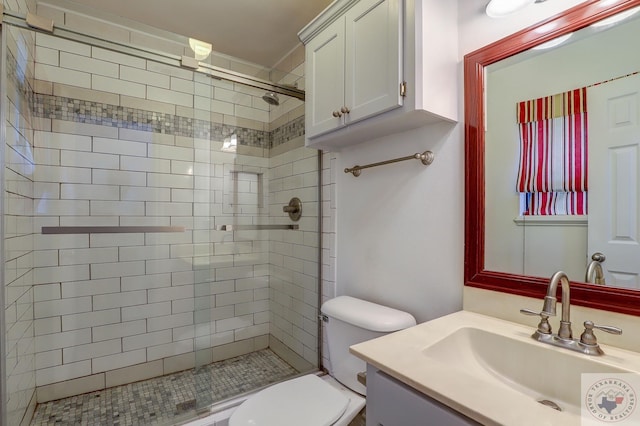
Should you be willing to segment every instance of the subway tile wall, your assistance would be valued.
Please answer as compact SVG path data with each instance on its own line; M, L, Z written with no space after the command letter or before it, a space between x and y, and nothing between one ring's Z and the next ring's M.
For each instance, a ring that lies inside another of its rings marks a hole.
M32 179L21 183L27 203L14 202L29 241L18 241L29 254L18 266L30 265L26 297L29 303L32 362L37 371L31 382L43 390L41 400L63 396L74 386L86 391L116 383L111 378L136 365L156 376L194 366L194 349L202 349L208 362L270 346L301 370L317 365L318 195L317 151L304 148L304 103L283 97L280 106L270 109L260 98L264 92L101 49L41 34L35 37L32 91L19 83L17 71L11 76L24 91L34 123L29 146L33 152ZM159 225L185 226L185 233L92 234L88 235L40 235L41 226L124 226ZM218 224L290 223L282 208L295 195L304 201L304 214L298 231L215 231ZM300 48L285 59L280 83L305 83L290 76L303 72ZM224 152L231 135L238 141L237 152ZM64 389L58 385L66 381L71 385Z
M293 197L299 197L303 203L303 214L297 231L272 231L270 242L270 330L273 344L271 348L302 372L319 365L318 352L318 317L320 282L319 258L320 238L320 224L319 220L320 204L320 160L318 151L304 147L304 102L284 96L279 106L270 109L272 138L270 173L270 218L277 218L282 215L282 208ZM304 66L305 50L303 44L282 59L271 71L271 79L281 84L304 88Z
M317 151L304 148L297 148L273 158L270 171L270 216L276 218L282 214L282 206L287 205L292 197L297 197L303 200L303 214L299 222L300 228L295 231L271 231L270 248L270 292L271 308L270 312L271 334L299 356L302 360L295 365L302 370L311 368L318 364L318 330L319 272L318 268L319 232L318 214L319 208L319 192L318 155Z
M5 346L3 373L6 387L5 402L7 411L0 414L11 426L28 424L35 406L35 390L36 382L35 363L33 303L34 266L35 262L33 235L34 154L32 149L34 118L29 107L32 103L34 78L34 35L30 32L13 28L3 28L3 41L6 46L2 60L3 73L13 75L14 79L5 78L3 89L6 88L3 110L5 114L6 136L4 176L4 288L0 289L4 292L4 330L2 330ZM34 5L26 2L11 2L12 7L23 12L34 10Z
M322 303L337 296L336 262L337 258L336 250L337 236L336 232L337 228L336 181L337 183L337 154L334 152L322 152L323 159L321 172L322 176L321 196L322 204L322 241L320 245L322 252L321 256L322 280L320 284L322 296ZM325 367L330 369L330 360L328 356L327 337L323 334L322 343L322 363ZM322 332L326 332L325 327Z

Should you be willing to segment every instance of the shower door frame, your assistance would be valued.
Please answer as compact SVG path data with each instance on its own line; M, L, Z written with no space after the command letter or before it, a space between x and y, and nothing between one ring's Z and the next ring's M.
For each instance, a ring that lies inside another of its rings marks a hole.
M0 305L2 309L0 316L0 426L5 426L7 421L7 409L8 405L6 359L6 337L5 274L5 255L4 246L5 234L4 217L5 195L5 173L6 129L6 50L3 24L0 23L0 93L5 99L0 99L0 165L2 165L2 173L0 173L0 237L2 244L0 248Z

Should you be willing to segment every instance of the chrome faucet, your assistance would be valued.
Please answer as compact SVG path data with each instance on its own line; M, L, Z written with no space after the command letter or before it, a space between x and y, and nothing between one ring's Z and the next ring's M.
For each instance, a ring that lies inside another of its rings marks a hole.
M593 333L593 328L614 334L622 334L622 330L616 327L595 325L590 321L584 321L585 330L579 340L573 339L571 327L570 314L570 282L565 272L558 271L551 278L547 288L547 292L544 299L542 311L538 312L527 309L521 309L520 312L526 315L540 316L541 319L537 329L532 336L535 340L546 343L591 355L601 355L604 353L598 344L595 336ZM549 317L556 316L557 291L558 283L560 283L562 290L562 313L559 330L557 335L552 333L552 328L548 321Z
M550 316L556 316L556 298L558 283L561 283L562 297L562 312L558 337L562 339L572 339L572 334L570 316L570 284L567 274L561 271L558 271L551 277L544 300L542 312Z

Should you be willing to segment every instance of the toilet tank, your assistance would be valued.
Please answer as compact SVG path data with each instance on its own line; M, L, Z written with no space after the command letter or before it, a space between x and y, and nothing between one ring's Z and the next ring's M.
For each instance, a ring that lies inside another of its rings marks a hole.
M330 364L329 373L342 384L363 395L366 395L366 387L357 381L357 373L366 371L366 363L349 353L349 346L396 331L416 325L415 318L409 313L348 296L340 296L329 300L322 305L321 311L325 318L326 335Z

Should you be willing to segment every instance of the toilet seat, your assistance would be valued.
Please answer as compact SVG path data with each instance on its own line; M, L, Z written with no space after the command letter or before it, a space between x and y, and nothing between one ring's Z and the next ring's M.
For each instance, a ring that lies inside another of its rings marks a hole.
M229 420L229 426L328 426L334 424L344 413L350 400L337 389L315 375L311 374L274 385L259 392L251 397L237 408Z

